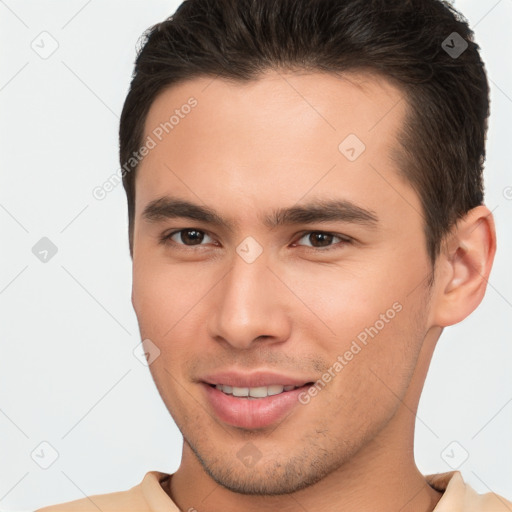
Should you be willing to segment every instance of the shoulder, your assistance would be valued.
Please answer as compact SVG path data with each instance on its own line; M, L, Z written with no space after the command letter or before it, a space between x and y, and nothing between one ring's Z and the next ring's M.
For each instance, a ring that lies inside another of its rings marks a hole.
M98 512L98 510L105 512L127 512L137 505L134 501L131 491L126 491L108 494L98 495L94 495L81 499L49 506L37 510L34 512ZM148 510L144 502L139 502L134 510L144 511Z
M500 495L493 492L488 492L484 494L477 494L475 491L473 498L468 500L467 506L469 511L482 512L508 512L512 511L512 502ZM474 508L470 508L471 505Z
M145 512L149 510L143 496L134 488L129 490L105 494L88 496L84 498L72 501L48 506L37 510L34 512L98 512L99 509L103 512L123 512L136 511Z
M446 473L427 475L426 480L432 487L443 493L442 497L434 511L435 512L451 512L455 511L472 512L512 512L512 503L505 498L493 492L482 494L477 493L473 488L464 481L459 470Z
M145 474L143 481L127 490L112 493L91 495L83 498L63 503L56 504L35 510L34 512L97 512L100 510L103 512L151 512L151 508L148 504L147 497L151 500L151 496L148 496L148 489L151 494L151 489L160 489L162 493L160 485L160 481L168 476L165 472L151 471Z

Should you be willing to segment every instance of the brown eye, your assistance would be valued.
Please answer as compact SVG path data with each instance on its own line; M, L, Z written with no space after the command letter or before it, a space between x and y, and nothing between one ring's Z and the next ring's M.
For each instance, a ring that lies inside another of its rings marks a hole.
M212 239L203 231L192 228L186 228L181 230L173 232L163 237L163 241L171 240L179 245L192 246L205 245L201 243L205 240L205 237Z
M334 237L333 235L326 233L315 233L317 232L309 234L308 240L312 243L312 245L316 247L321 246L319 247L329 246L332 241ZM318 245L315 244L320 244Z
M332 233L317 231L312 231L303 234L299 240L306 239L310 244L303 244L307 246L316 249L327 248L323 250L326 250L347 244L345 243L350 243L350 239ZM336 238L339 242L333 244L333 241L336 242Z

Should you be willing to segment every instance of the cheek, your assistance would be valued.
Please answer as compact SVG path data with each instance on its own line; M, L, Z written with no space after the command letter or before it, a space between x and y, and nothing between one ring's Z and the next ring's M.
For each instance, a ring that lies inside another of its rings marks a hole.
M134 261L133 274L133 305L137 318L142 339L150 339L161 352L149 368L158 389L166 404L180 409L186 406L181 402L179 389L187 385L189 379L184 362L192 362L201 358L203 348L200 343L205 339L204 328L205 322L199 317L208 305L208 292L215 283L211 269L202 269L197 265L173 264L154 261Z
M193 306L199 302L205 293L200 279L191 272L187 272L186 265L174 266L168 263L162 263L150 258L134 260L132 300L139 326L141 339L150 339L160 350L159 356L148 366L155 384L163 400L178 425L182 416L175 417L176 411L186 411L187 405L179 390L188 384L183 373L183 361L193 360L198 355L194 353L194 344L185 341L193 339L201 339L191 330L200 328L193 320Z
M297 301L297 308L306 314L293 316L297 327L322 355L328 365L324 379L332 392L323 394L326 400L333 400L326 409L337 411L344 416L351 415L356 409L361 419L374 414L386 414L397 405L397 396L403 396L410 380L421 345L421 319L417 314L422 305L417 294L409 294L412 288L407 281L393 278L393 270L390 266L387 272L366 273L357 275L341 268L331 269L324 267L313 274L303 272L295 276L289 275L292 290L307 303L308 309Z
M414 332L406 326L407 320L399 315L408 314L402 310L394 319L377 333L370 330L365 343L349 336L339 340L337 346L330 351L330 373L334 375L307 407L311 407L310 412L312 417L323 416L326 423L335 423L340 439L370 436L384 426L393 416L404 398L411 380L419 344ZM326 381L328 378L325 372L320 380Z
M388 282L379 282L376 272L354 271L350 269L350 261L346 265L320 266L316 268L311 264L307 267L299 267L288 269L283 279L291 291L296 295L294 319L301 331L311 333L311 339L320 339L325 348L329 350L335 349L344 350L350 345L350 341L359 337L364 341L366 329L371 328L378 321L379 332L397 313L393 306L396 298L400 296L399 292L394 293L392 287ZM382 313L385 317L386 324L379 318Z
M182 319L186 320L187 313L193 309L203 298L211 286L208 273L192 265L163 263L155 260L134 261L133 270L133 279L132 302L141 330L146 337L164 341L170 336Z

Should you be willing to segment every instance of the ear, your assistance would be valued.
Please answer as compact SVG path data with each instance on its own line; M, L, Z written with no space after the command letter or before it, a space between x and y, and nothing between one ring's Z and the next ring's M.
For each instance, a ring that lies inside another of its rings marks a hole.
M442 327L455 324L461 321L476 309L483 299L496 251L496 235L493 215L486 206L480 205L471 210L458 222L447 236L436 266L436 281L431 313L433 325L437 325Z

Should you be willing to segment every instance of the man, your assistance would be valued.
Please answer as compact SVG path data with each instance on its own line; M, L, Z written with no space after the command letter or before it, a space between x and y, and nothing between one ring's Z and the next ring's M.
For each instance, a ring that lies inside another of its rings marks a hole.
M483 202L482 172L489 105L487 77L470 28L452 6L439 0L186 0L171 18L151 28L139 56L120 124L120 158L129 211L129 245L133 263L133 303L151 371L160 395L184 437L181 467L172 475L152 470L131 490L95 496L47 508L40 511L288 511L401 512L510 511L512 503L495 494L477 495L456 472L425 476L415 466L413 451L415 414L431 357L443 328L465 319L482 301L497 245L493 217Z

